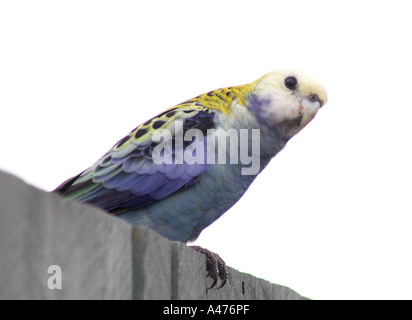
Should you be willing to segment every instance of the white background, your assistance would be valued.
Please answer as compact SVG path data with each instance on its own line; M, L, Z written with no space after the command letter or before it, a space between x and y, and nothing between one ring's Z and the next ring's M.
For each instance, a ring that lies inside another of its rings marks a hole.
M5 170L44 190L51 190L64 180L88 167L133 128L165 109L192 97L216 88L248 83L272 70L287 67L303 69L315 75L328 90L329 101L307 128L294 138L257 179L243 198L222 217L202 233L197 243L219 253L231 267L288 287L312 299L412 299L412 288L411 121L412 116L411 87L412 56L411 41L412 19L408 1L215 1L83 1L1 1L0 9L0 169Z

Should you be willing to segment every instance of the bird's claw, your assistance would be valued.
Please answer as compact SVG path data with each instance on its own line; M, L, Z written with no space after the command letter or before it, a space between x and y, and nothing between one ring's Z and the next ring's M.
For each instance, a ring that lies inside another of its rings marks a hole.
M222 281L219 287L215 289L219 289L223 288L227 281L228 277L228 273L226 265L223 259L217 254L199 246L191 246L194 250L205 255L206 257L206 265L207 277L211 277L213 281L211 285L207 290L214 288L216 285L219 278Z

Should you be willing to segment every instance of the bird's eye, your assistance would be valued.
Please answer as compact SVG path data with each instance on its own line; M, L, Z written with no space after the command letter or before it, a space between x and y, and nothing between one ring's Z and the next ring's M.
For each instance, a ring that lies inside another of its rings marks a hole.
M296 78L297 77L292 76L288 76L287 78L286 76L284 83L287 88L291 90L295 90L297 88L298 82Z

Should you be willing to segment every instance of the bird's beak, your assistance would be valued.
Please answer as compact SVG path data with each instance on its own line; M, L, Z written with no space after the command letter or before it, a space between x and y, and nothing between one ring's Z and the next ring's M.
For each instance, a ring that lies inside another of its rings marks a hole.
M310 100L306 98L302 100L301 104L300 111L302 118L300 124L300 128L304 127L314 118L318 111L320 107L320 101L310 101Z

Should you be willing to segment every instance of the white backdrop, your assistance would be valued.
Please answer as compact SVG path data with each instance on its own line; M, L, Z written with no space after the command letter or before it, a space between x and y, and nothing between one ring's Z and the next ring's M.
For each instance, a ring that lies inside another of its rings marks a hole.
M312 299L412 299L412 269L411 140L411 36L412 24L407 1L346 1L340 4L332 1L180 1L4 1L0 2L0 167L45 190L51 190L64 180L88 167L133 128L165 109L199 94L216 88L248 83L272 70L287 67L304 69L317 76L328 90L329 101L307 128L294 138L257 179L243 198L221 218L202 233L196 243L220 254L229 265L241 271L287 286Z

